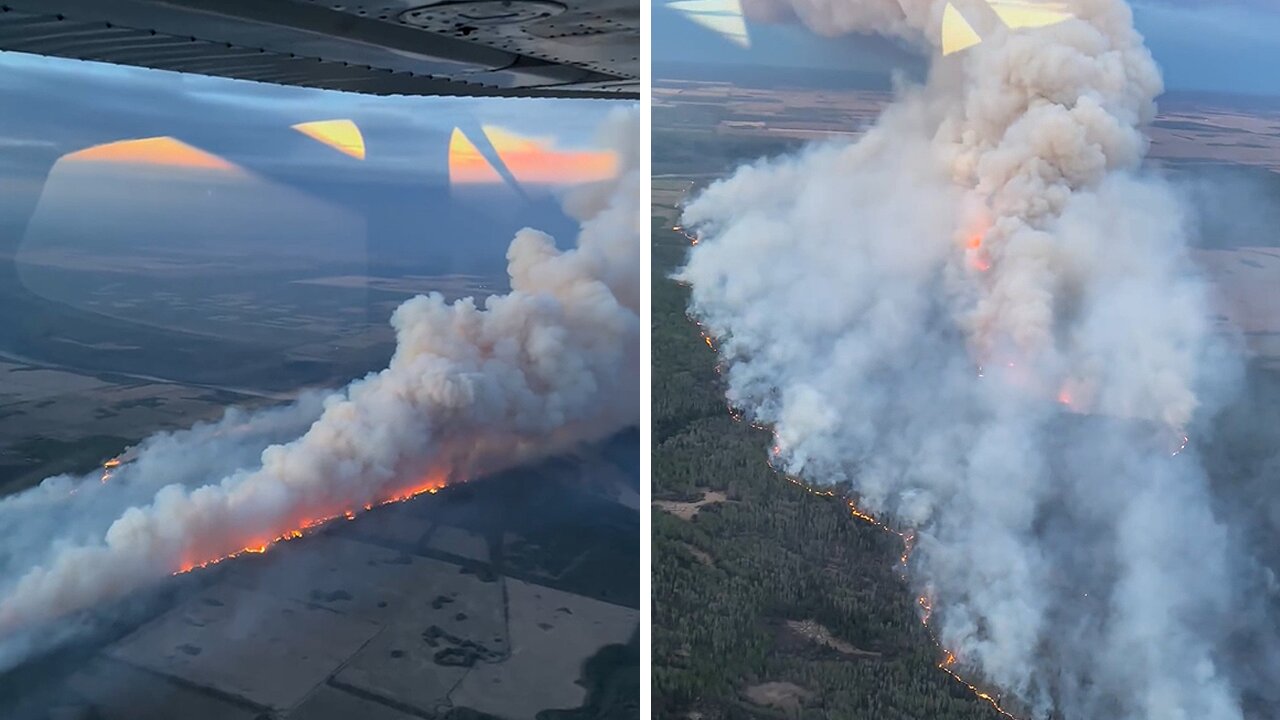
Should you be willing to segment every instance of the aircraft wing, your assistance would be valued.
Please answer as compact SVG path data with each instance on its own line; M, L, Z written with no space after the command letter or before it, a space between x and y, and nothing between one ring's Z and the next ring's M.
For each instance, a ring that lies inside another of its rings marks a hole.
M0 49L280 84L378 94L489 96L638 98L639 86L639 0L318 0L5 0L0 7Z

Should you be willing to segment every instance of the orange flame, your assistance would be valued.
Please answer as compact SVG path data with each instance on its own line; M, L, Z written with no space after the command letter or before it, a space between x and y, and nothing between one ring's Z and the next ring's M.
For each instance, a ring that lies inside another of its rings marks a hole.
M985 215L968 224L968 228L960 239L968 265L973 269L979 272L987 272L991 266L990 254L985 246L986 235L990 228L990 221Z
M100 481L103 484L107 483L113 475L115 468L121 465L121 460L118 458L113 458L103 463L103 470ZM74 489L71 494L74 494Z
M249 542L242 549L220 556L200 561L194 560L183 561L172 575L180 575L215 565L246 554L262 554L278 543L285 542L301 538L311 531L339 518L344 518L349 521L355 519L358 511L347 509L325 517L304 520L269 540L256 539ZM445 473L431 473L425 480L405 489L395 491L379 502L364 505L361 511L369 511L375 507L405 501L424 494L435 494L448 485Z

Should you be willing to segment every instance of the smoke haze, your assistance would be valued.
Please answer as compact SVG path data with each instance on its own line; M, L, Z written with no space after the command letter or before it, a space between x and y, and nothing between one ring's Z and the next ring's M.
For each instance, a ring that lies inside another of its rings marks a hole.
M874 128L855 144L817 146L796 157L755 164L706 189L683 214L701 238L677 278L692 286L692 312L718 341L731 404L776 430L775 465L816 484L851 484L861 506L914 530L916 544L907 567L912 583L935 610L931 624L963 673L998 689L1013 707L1034 717L1231 720L1244 717L1244 698L1264 693L1278 678L1273 664L1245 670L1233 653L1242 635L1267 627L1275 590L1218 513L1198 445L1212 433L1209 421L1242 384L1238 339L1212 333L1208 286L1189 259L1188 242L1196 218L1173 187L1141 166L1161 77L1121 0L1075 0L1067 21L1021 32L974 21L983 42L962 53L936 57L925 84L902 88ZM875 31L938 45L945 2L937 0L792 1L791 12L822 33Z
M560 252L549 235L527 228L517 234L507 254L512 291L476 304L469 298L449 304L438 294L412 298L393 313L398 345L388 367L333 393L308 393L290 406L254 413L231 409L220 422L151 437L130 452L108 478L54 476L32 490L0 501L0 667L10 666L56 639L46 623L176 573L250 548L259 549L312 523L552 455L584 442L603 438L637 422L639 395L639 232L638 115L629 110L612 115L604 131L619 157L620 174L611 181L579 189L566 200L567 211L582 223L576 246Z

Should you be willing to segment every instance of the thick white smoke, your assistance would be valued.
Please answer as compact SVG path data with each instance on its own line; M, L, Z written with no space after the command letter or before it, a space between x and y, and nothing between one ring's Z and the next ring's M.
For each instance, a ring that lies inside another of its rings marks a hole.
M814 147L800 156L755 164L708 188L686 209L684 222L702 235L678 278L692 286L692 311L720 343L731 403L777 431L777 464L813 483L851 483L865 507L915 529L918 542L908 570L937 610L933 623L966 672L991 683L1034 717L1217 720L1241 719L1243 689L1223 659L1232 634L1246 626L1243 572L1212 506L1206 475L1193 446L1177 454L1184 432L1194 436L1239 372L1229 340L1211 335L1206 287L1187 256L1188 212L1167 184L1141 168L1161 77L1121 0L1074 0L1071 20L1029 31L982 25L983 43L945 58L938 51L924 86L903 88L874 128L855 144ZM937 43L944 0L793 0L794 14L826 31L879 31Z
M184 568L265 544L308 521L348 513L440 482L459 482L602 438L639 421L639 237L638 114L627 110L611 115L606 136L620 155L620 173L614 180L573 193L565 205L582 224L575 248L560 252L548 235L528 228L517 234L508 251L511 292L476 304L469 298L449 304L438 294L414 297L393 313L398 345L389 366L329 395L308 395L290 407L253 414L231 411L221 423L151 438L104 484L97 478L51 478L35 489L0 502L0 664L20 660L32 632L42 632L41 623L123 594Z

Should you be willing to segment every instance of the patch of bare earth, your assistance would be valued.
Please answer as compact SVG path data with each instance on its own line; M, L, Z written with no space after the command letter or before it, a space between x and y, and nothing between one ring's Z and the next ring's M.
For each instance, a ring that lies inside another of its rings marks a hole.
M683 502L656 500L652 503L659 508L686 521L692 520L703 507L708 505L727 502L728 498L724 492L718 491L704 491L702 500L692 502Z
M790 715L798 715L805 704L812 696L811 692L793 683L787 682L769 682L747 687L743 692L744 697L753 704L783 711Z
M812 620L797 621L793 620L786 620L785 625L787 629L799 636L813 643L829 648L847 656L870 657L881 657L880 653L860 649L847 642L836 637L824 626Z
M706 566L712 566L714 562L713 558L706 552L687 543L681 543L686 548L693 557Z

